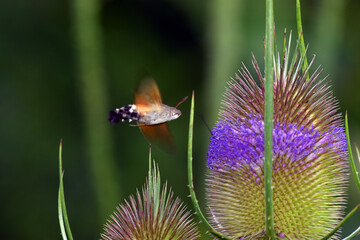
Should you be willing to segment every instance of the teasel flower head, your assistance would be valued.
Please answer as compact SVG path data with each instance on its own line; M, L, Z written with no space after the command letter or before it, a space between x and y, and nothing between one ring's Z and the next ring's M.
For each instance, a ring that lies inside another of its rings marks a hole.
M338 105L325 78L319 80L320 67L310 74L309 70L314 60L310 63L308 68L302 71L303 59L297 51L290 64L289 55L290 43L281 60L278 54L274 62L274 111L273 134L273 197L274 227L277 237L281 239L319 239L329 233L340 221L343 213L346 196L345 191L347 184L347 147L341 115L337 113ZM264 166L264 79L254 56L252 62L258 81L252 77L250 72L244 65L237 75L228 84L220 112L220 118L212 132L207 157L208 173L206 179L207 185L206 194L211 222L216 230L226 236L236 239L263 239L265 235Z
M136 196L130 196L129 200L124 203L119 205L104 227L104 233L101 234L101 239L106 240L138 240L142 239L153 240L190 240L199 238L198 230L191 217L191 212L186 210L186 208L179 198L174 199L174 195L170 188L169 190L166 183L161 187L160 174L158 168L154 166L154 171L149 170L149 174L146 183L141 192L137 191Z

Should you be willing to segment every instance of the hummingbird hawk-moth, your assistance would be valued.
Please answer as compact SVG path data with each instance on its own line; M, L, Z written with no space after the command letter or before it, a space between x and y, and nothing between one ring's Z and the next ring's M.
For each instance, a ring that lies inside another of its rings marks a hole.
M138 126L143 134L151 143L155 143L159 145L165 150L173 152L175 149L174 141L168 127L167 122L179 118L182 113L177 107L188 98L186 97L183 98L173 107L163 104L162 101L159 89L155 81L151 78L145 78L140 84L138 89L134 95L134 104L130 104L110 111L109 116L109 121L114 124L128 120L129 122L136 121L137 124L131 126Z

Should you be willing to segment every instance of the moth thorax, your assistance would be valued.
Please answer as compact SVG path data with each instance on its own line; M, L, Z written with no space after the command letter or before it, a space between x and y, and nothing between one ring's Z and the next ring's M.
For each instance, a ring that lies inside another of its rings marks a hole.
M168 106L164 104L162 104L160 109L155 109L152 111L140 114L139 122L148 125L154 125L159 124L173 120L177 119L181 114L181 111L173 107Z

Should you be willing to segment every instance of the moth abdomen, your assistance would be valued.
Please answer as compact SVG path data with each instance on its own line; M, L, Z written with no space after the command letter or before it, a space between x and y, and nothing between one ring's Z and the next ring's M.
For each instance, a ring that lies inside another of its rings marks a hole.
M129 120L129 122L134 121L138 121L140 117L140 113L137 110L136 105L132 104L130 104L119 108L118 108L109 112L109 121L114 124L116 124L120 122L120 121L124 122L125 120Z

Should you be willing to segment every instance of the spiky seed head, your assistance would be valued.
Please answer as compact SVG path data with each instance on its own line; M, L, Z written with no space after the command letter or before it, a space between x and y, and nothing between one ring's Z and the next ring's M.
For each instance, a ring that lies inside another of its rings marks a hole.
M289 68L289 46L286 50L283 63L277 57L274 68L274 114L273 137L273 193L274 227L278 237L285 239L319 239L331 231L341 219L345 202L345 189L347 182L347 154L346 139L340 114L336 113L338 109L338 104L324 79L318 80L321 71L317 68L307 81L306 77L314 58L303 74L301 70L303 59L296 53ZM255 58L253 58L253 63L260 85L257 84L246 67L244 66L236 77L229 82L225 93L219 120L212 132L207 157L208 172L206 193L211 220L217 231L235 239L260 239L265 237L264 174L264 79Z
M136 197L132 196L123 204L119 205L116 210L105 225L103 234L101 234L101 239L106 240L183 240L190 240L199 238L198 230L194 222L191 217L191 214L186 208L179 198L174 199L173 192L167 188L167 183L161 188L160 174L158 168L154 166L155 171L149 171L149 175L141 193L137 190Z

